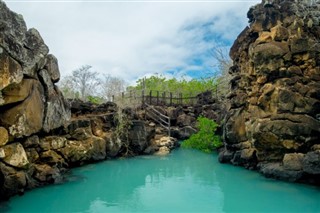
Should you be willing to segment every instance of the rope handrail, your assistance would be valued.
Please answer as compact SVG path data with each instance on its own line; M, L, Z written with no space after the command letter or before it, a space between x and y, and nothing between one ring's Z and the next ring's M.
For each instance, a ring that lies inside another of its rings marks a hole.
M170 117L163 114L159 111L154 108L155 107L150 105L146 103L145 104L146 115L147 115L156 122L160 124L163 127L168 130L168 135L171 136L171 130ZM151 113L152 115L151 117L148 113ZM163 120L166 119L168 120Z

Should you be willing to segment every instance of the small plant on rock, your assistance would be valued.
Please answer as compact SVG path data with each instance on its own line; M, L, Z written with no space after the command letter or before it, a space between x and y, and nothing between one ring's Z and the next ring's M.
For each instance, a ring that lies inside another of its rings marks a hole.
M197 120L197 127L199 130L197 133L193 134L190 138L186 140L182 143L182 147L187 148L191 148L198 149L207 153L210 153L216 149L222 146L222 142L221 141L220 136L214 134L218 126L218 124L214 121L210 119L200 116Z

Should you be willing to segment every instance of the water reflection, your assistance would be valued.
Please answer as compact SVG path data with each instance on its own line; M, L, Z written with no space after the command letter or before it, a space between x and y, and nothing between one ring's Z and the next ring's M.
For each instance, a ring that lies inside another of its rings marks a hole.
M217 163L217 156L205 154L192 150L186 150L180 149L166 157L145 156L129 159L107 161L73 170L68 183L47 187L30 191L21 197L16 197L11 200L8 206L0 207L0 212L85 212L89 213L112 212L320 212L320 195L319 188L309 186L286 183L267 179L254 172L248 171L242 168Z
M87 191L86 196L77 195L77 200L82 203L88 203L85 205L90 206L88 212L94 212L92 206L100 205L98 209L112 209L108 204L118 205L118 208L122 211L149 211L154 210L154 206L157 206L157 211L165 211L172 207L187 201L193 202L196 198L192 198L192 194L199 193L210 193L209 197L214 196L215 201L209 200L203 198L203 205L212 206L214 201L216 206L221 206L223 195L217 181L213 166L207 162L212 161L212 156L208 155L202 155L205 159L194 158L194 151L188 151L175 153L171 156L167 157L140 157L132 159L125 159L106 162L96 165L97 167L91 171L86 168L79 168L73 172L78 175L86 175L87 185L91 187L83 190ZM77 187L84 187L83 184Z

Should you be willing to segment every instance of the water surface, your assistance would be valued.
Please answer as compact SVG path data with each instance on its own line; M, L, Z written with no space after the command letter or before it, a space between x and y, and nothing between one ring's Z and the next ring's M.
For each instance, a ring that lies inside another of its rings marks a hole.
M128 159L111 160L74 169L68 183L50 186L33 190L22 196L14 197L0 207L0 212L83 212L89 213L112 212L320 212L320 188L299 184L294 184L267 179L255 172L249 171L242 168L218 163L216 154L206 154L195 150L179 149L165 157L144 156Z

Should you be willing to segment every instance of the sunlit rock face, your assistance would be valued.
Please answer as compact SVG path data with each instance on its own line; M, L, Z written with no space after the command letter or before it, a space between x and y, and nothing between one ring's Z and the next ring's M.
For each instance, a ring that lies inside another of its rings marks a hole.
M294 1L274 0L272 1L265 1L251 8L247 15L250 23L238 37L231 48L230 55L234 62L229 72L234 76L230 83L231 91L229 98L228 114L226 117L224 129L225 149L220 155L220 161L227 162L259 170L267 176L294 181L303 181L320 184L316 177L319 173L320 158L320 93L320 4L315 1Z
M60 78L60 74L57 60L53 55L49 54L49 50L38 31L35 29L28 29L24 21L22 16L15 13L8 9L4 2L0 1L0 178L0 195L0 199L22 192L26 188L31 188L39 184L34 180L37 178L42 180L44 175L51 179L59 173L58 167L64 163L64 159L55 155L54 151L44 152L40 149L38 134L43 136L47 133L64 125L70 118L71 113L61 93L55 84ZM47 166L47 162L57 161L56 166L50 165Z
M77 100L66 102L62 94L56 85L60 78L58 60L52 55L37 30L32 28L28 30L22 16L10 11L5 4L0 0L0 200L6 199L25 190L44 185L63 181L63 175L67 169L84 164L116 157L131 156L143 154L150 145L153 129L146 128L144 121L135 119L136 115L129 110L119 110L115 103L110 102L98 105ZM162 146L172 146L168 143Z
M20 138L29 136L42 130L48 132L63 125L70 118L70 113L60 92L54 83L58 81L60 76L57 59L53 55L48 54L49 50L38 31L35 29L28 30L22 16L10 11L3 2L0 2L0 108L1 112L0 117L0 125L7 129L10 135L14 138Z

